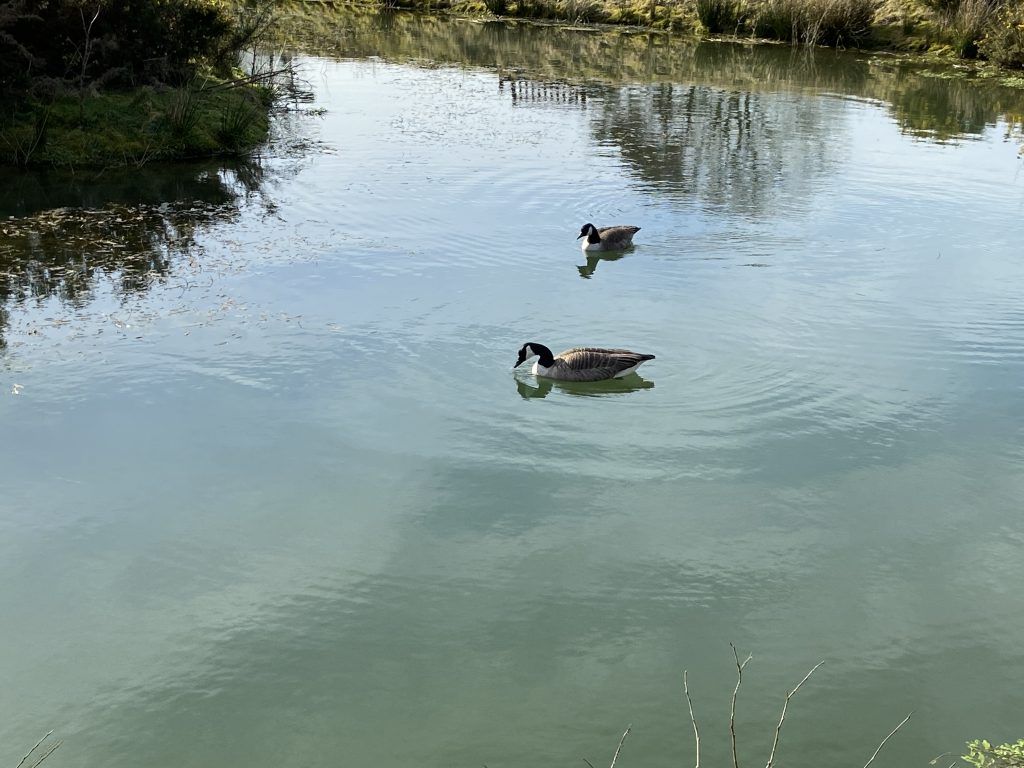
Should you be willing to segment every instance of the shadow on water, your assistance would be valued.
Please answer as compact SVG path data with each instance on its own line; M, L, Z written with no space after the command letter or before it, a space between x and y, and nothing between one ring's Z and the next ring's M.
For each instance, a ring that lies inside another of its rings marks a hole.
M600 253L585 253L586 264L577 266L581 278L586 279L590 279L601 262L607 262L618 261L634 249L630 249L616 252Z
M132 168L107 169L94 173L57 170L52 171L0 169L0 217L30 217L40 212L57 208L101 208L116 205L155 205L185 201L200 201L208 206L234 203L240 195L257 191L262 184L264 171L260 163L249 161L234 163L151 164L142 169Z
M174 264L195 258L197 237L204 228L237 218L241 200L260 191L264 173L258 162L155 167L94 175L0 171L0 278L0 349L4 348L11 307L55 297L74 309L89 304L101 279L113 285L115 293L123 297L142 294L152 286L165 282Z
M523 399L545 398L553 389L562 394L583 397L600 397L625 394L654 387L654 382L643 378L635 373L621 378L595 382L567 382L534 376L532 383L518 376L515 377L517 391Z

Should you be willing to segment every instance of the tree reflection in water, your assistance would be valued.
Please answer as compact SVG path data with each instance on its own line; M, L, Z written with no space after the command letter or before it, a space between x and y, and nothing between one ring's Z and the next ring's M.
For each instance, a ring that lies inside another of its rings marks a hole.
M596 96L618 99L614 92L642 84L664 85L652 117L665 112L665 98L686 99L693 84L718 91L726 114L758 116L747 104L727 102L741 94L793 92L846 95L885 104L903 130L926 139L947 140L973 135L1004 122L1019 139L1024 118L1024 98L1019 90L966 78L962 70L910 58L866 55L862 52L791 48L787 46L695 41L666 34L628 29L580 29L565 25L540 25L522 21L484 23L337 5L309 4L292 6L277 28L281 45L310 53L347 58L379 57L385 61L423 66L449 65L496 70L500 75L499 86L519 103L575 104L590 109ZM701 99L720 98L705 92Z
M110 284L116 295L126 298L146 292L152 285L165 283L176 262L195 264L197 234L216 223L230 221L238 217L240 200L260 190L265 172L257 161L191 166L148 167L145 172L131 171L106 172L94 177L65 174L22 173L0 186L0 318L0 348L4 347L12 307L56 298L74 308L82 308L90 302L102 280Z

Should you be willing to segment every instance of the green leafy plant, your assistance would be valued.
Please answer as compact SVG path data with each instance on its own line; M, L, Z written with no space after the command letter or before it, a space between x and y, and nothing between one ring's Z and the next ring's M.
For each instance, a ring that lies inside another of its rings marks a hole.
M988 740L973 740L967 744L968 753L962 757L967 762L977 768L1024 768L1024 738L1013 744L1005 743L994 747Z

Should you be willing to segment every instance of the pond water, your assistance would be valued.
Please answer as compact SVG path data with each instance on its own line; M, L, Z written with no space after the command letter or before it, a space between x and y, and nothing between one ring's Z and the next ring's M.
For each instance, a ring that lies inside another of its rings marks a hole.
M909 711L915 712L874 764L918 766L972 738L1015 739L1024 735L1024 520L1024 162L1020 155L1024 96L875 55L690 42L657 35L323 11L291 19L286 45L314 96L279 119L274 140L253 163L68 176L4 176L0 241L0 765L12 765L49 728L65 741L52 766L439 766L607 765L626 725L633 726L617 765L680 766L695 759L681 676L686 669L705 765L730 765L729 714L738 658L752 652L735 709L740 762L766 761L785 694L820 660L826 661L790 701L776 760L790 766L861 765ZM565 387L511 369L525 342L626 346L658 355L641 374L609 386ZM584 222L642 226L630 253L584 258L574 238Z

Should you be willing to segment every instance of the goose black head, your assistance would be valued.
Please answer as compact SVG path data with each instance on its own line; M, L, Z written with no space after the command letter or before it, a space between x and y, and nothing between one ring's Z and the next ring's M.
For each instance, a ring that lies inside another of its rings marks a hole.
M514 367L517 367L527 360L533 357L540 357L542 365L550 365L553 361L553 355L549 348L544 345L535 342L531 342L523 345L519 350L516 363Z
M590 243L600 242L600 237L597 228L591 223L586 223L581 228L580 234L576 238L577 240L585 236L586 236Z
M517 367L527 360L527 359L537 355L538 353L533 351L530 342L522 346L518 352L517 360L514 367Z

